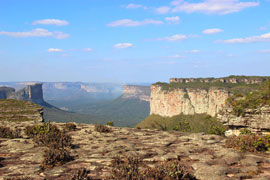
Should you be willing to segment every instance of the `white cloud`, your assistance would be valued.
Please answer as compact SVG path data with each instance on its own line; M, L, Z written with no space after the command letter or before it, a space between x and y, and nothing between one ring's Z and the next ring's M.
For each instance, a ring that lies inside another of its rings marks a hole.
M252 7L258 6L261 3L258 1L250 1L228 0L204 0L201 2L197 2L191 3L187 1L181 0L175 0L170 3L171 6L174 6L170 8L170 7L165 6L161 7L155 10L161 14L164 14L170 12L182 12L191 13L196 12L210 14L227 14L241 11L241 10Z
M167 6L163 6L163 7L156 8L156 12L159 14L164 14L168 13L171 9L171 8Z
M133 44L129 43L117 43L119 44L115 44L114 47L114 48L119 49L123 49L133 47Z
M228 54L227 57L233 57L233 54Z
M225 31L223 30L218 28L214 28L212 29L206 29L201 33L206 34L214 34L219 33Z
M177 24L179 24L180 20L181 19L177 16L173 16L175 17L165 17L165 20L170 23Z
M129 19L121 19L123 20L119 20L109 23L108 26L112 27L125 26L123 27L139 26L152 24L153 25L159 25L164 23L161 21L150 19L146 19L142 21L136 21Z
M127 5L126 8L129 9L136 9L140 8L147 9L147 7L139 4L135 4L131 3Z
M64 50L56 48L50 48L49 47L48 52L64 52Z
M175 41L182 41L188 38L187 37L186 35L179 34L177 34L172 36L161 38L156 39L159 40L164 40L172 42Z
M171 58L175 58L176 59L183 58L185 57L178 54L171 56L168 57Z
M53 37L58 39L62 39L70 37L69 36L69 34L66 34L62 32L57 31L55 32L51 32L45 29L39 28L37 28L30 31L24 32L12 32L2 31L1 30L0 35L3 35L15 37Z
M261 50L262 53L270 53L270 49L264 49L266 50Z
M65 26L69 24L69 23L68 21L56 19L41 19L43 20L38 20L33 22L32 24L35 25L39 24L42 25L50 25Z
M199 50L193 49L195 50L185 51L185 53L189 53L193 54L201 52Z
M84 48L86 49L82 49L81 51L88 52L92 52L94 50L91 48Z
M270 42L270 33L268 33L258 36L254 36L243 38L238 38L226 40L219 40L215 42L229 43L227 44L242 43L248 43L263 42Z

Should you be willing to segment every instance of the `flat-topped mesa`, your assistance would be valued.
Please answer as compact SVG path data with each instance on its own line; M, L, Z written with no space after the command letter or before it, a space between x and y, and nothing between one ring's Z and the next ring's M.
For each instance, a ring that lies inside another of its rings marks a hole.
M24 88L15 92L15 89L7 87L0 87L0 99L8 99L21 100L30 101L36 104L37 104L48 107L52 107L53 106L44 101L43 96L42 84L40 83L34 83L29 85L28 85Z
M148 86L130 85L125 85L123 88L123 93L122 98L129 99L133 98L137 98L143 101L150 101L150 92L151 94L150 87Z
M9 96L7 96L7 99L23 100L30 101L37 104L43 104L44 102L43 95L42 84L40 83L34 83L36 84L28 85L24 88L16 92L9 94Z
M172 83L190 83L194 82L207 83L215 83L219 82L224 83L231 83L235 84L237 83L254 84L258 84L270 79L270 77L256 76L228 76L230 77L216 78L172 78L169 80L171 84Z

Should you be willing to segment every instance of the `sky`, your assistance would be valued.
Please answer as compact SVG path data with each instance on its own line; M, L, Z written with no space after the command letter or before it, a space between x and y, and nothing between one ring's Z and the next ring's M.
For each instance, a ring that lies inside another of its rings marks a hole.
M270 68L270 0L0 0L0 81L66 81L135 83L142 82L168 82L169 78L176 77L222 77L230 75L256 75L269 76Z

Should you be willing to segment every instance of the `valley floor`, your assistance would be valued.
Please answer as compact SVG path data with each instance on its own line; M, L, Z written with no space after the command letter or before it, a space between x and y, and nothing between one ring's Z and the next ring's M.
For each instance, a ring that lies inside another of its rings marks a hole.
M155 165L157 162L169 159L181 159L188 169L200 180L231 180L250 179L265 180L270 179L270 156L266 154L242 153L224 147L225 138L215 135L205 135L200 133L194 134L187 134L173 131L169 132L131 128L110 127L113 131L109 133L99 133L94 130L94 125L84 124L77 124L77 129L68 133L71 135L73 144L77 147L71 150L75 159L63 165L41 171L40 166L44 153L45 147L35 146L32 140L25 137L13 139L0 138L0 157L5 159L0 163L4 165L0 169L0 180L9 177L22 175L36 179L58 180L69 179L73 169L84 167L91 170L91 176L95 179L105 179L109 171L109 165L113 157L117 155L132 154L140 156L148 165ZM23 128L27 123L11 123L6 125L9 126ZM64 127L65 123L54 123L60 128ZM5 125L4 121L2 125Z

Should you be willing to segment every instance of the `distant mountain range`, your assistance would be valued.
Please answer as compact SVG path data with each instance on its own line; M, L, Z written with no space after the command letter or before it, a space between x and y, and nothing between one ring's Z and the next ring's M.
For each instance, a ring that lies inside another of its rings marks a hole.
M15 89L19 92L19 96L25 98L18 98L21 100L28 100L44 106L44 115L45 121L66 122L74 121L80 123L100 123L104 124L109 121L113 121L116 126L134 126L148 116L150 111L149 107L150 93L150 86L126 85L114 83L93 83L71 82L43 82L43 88L35 82L0 82L0 86L13 87L16 89L5 88L2 87L3 91L5 89L11 90L15 93ZM44 93L44 99L42 98ZM34 99L33 97L39 97ZM1 99L1 92L0 97Z

